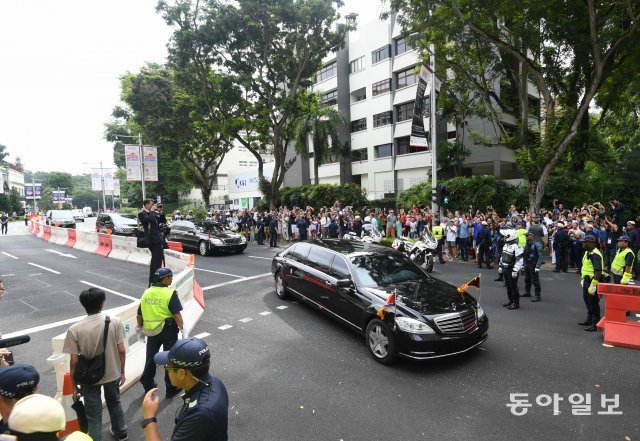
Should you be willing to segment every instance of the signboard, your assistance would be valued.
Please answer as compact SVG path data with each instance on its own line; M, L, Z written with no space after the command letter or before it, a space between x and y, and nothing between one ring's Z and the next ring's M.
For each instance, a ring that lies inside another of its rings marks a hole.
M228 179L230 193L242 193L259 191L259 180L258 169L256 168L250 171L244 171L240 173L230 173ZM273 164L265 164L263 171L264 177L270 180L273 173Z
M418 77L418 85L416 91L412 121L410 141L410 146L414 147L431 148L427 139L424 124L424 116L430 116L431 112L430 105L428 108L429 112L425 112L425 101L423 98L426 90L431 91L431 81L433 77L431 69L423 64ZM436 76L436 95L442 83Z
M145 181L156 182L158 181L158 162L157 147L147 146L143 146L144 156L144 167Z
M137 145L125 145L125 157L127 177L127 181L141 181L140 159L139 146Z
M53 197L53 202L65 202L65 190L55 191L56 190L52 191Z
M92 191L102 191L102 181L101 172L100 168L92 168L91 171L91 175Z
M103 168L102 171L104 179L104 190L109 193L112 194L114 190L114 178L113 173L111 169Z
M30 184L26 183L28 184L25 184L25 195L26 199L41 199L41 183Z

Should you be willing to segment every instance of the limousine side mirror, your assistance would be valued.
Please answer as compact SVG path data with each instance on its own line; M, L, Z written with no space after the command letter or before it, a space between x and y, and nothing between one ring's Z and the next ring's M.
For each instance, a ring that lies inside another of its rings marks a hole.
M189 233L193 235L196 235L196 231L194 230L190 230Z
M347 288L353 286L353 284L352 280L348 279L341 279L336 281L336 287L341 288Z

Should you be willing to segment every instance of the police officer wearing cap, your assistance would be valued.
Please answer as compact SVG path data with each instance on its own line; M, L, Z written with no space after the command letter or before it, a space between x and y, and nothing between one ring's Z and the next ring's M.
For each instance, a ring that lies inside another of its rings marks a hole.
M570 245L570 238L566 230L563 222L557 222L557 229L554 235L553 247L555 252L556 260L556 269L553 271L557 273L561 272L567 273L568 269Z
M146 356L145 366L140 381L146 393L157 385L154 381L156 370L156 365L153 359L154 355L159 352L160 346L167 350L171 349L178 339L178 332L182 331L183 337L186 337L186 333L183 329L183 320L180 312L183 308L176 291L171 288L173 274L169 268L160 268L155 273L155 280L154 285L146 290L141 298L137 314L138 327L137 332L139 338L143 339L147 335ZM178 394L180 389L171 385L168 373L165 372L166 397L170 398Z
M19 400L36 392L39 382L40 377L36 369L32 366L24 364L16 364L16 365L5 367L0 367L0 434L4 434L9 432L8 421L14 407Z
M434 237L437 242L437 253L439 260L440 265L446 263L442 256L443 248L444 234L444 230L441 224L440 220L434 220L433 223L432 233Z
M177 342L170 351L158 353L154 358L155 362L164 366L169 375L172 384L177 388L185 390L182 407L178 411L171 439L173 441L228 441L228 395L225 387L221 380L209 373L210 361L210 352L205 342L196 338L189 338ZM145 438L149 441L157 441L161 440L156 417L159 409L159 399L155 394L156 388L147 393L143 400L142 409L143 418L142 426L145 431Z
M632 277L632 269L634 264L635 256L633 251L630 247L631 239L628 235L621 235L617 241L617 252L611 264L611 271L613 274L613 283L627 285Z
M583 240L583 244L584 254L582 260L582 266L581 270L582 282L583 299L587 308L587 317L585 321L577 324L585 327L585 331L595 332L597 330L596 325L600 319L600 313L599 298L597 292L597 286L602 278L604 264L603 257L599 249L595 248L596 238L592 235L586 235Z
M519 297L518 280L520 272L523 266L523 260L524 250L518 245L518 232L513 228L500 230L505 239L505 242L499 264L498 270L503 274L508 297L508 301L502 305L511 310L519 309Z
M531 286L533 285L535 289L535 297L530 301L535 302L539 302L541 299L541 286L539 276L540 269L543 263L542 242L534 240L534 233L530 231L526 233L526 244L524 250L525 289L525 294L521 297L531 297Z

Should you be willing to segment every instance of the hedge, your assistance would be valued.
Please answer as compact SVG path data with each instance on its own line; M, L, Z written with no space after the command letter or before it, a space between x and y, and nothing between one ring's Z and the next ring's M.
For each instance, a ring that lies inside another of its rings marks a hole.
M352 183L333 185L327 184L309 185L294 187L287 187L280 189L279 196L280 205L291 208L296 207L304 208L310 206L316 209L323 207L332 207L336 200L340 200L342 207L351 206L358 209L368 205L365 190L361 187Z

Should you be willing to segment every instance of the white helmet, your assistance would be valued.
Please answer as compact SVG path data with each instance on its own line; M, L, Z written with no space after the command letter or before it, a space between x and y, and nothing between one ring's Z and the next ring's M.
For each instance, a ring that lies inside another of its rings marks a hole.
M364 219L365 224L366 222L370 222L371 221L370 216L366 216Z
M506 242L509 243L516 241L518 238L518 234L516 230L512 228L508 229L503 229L499 232L504 236Z

